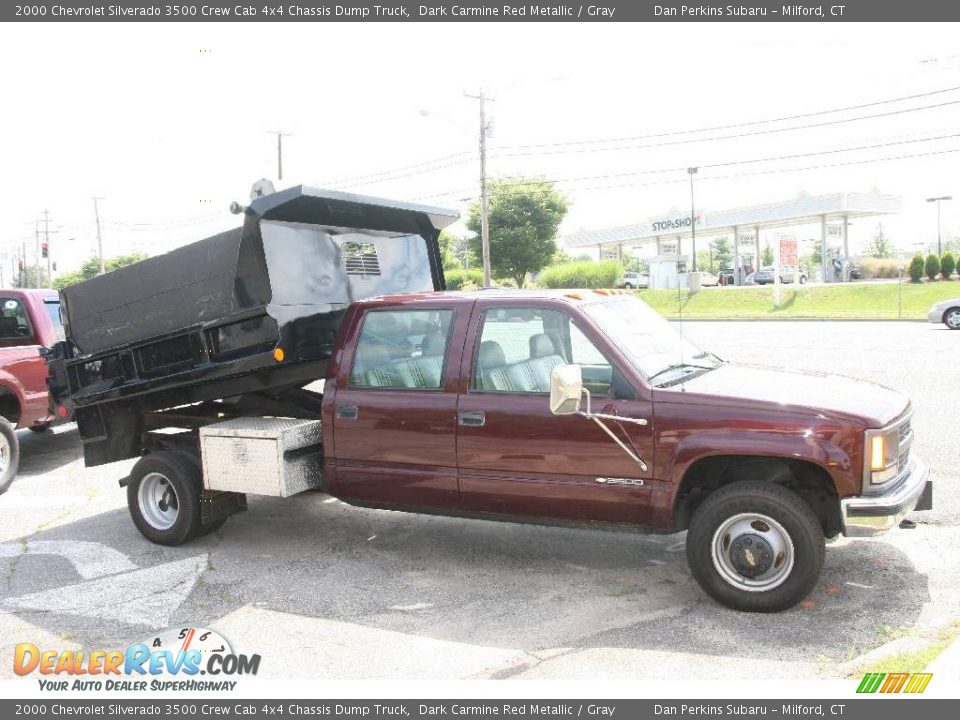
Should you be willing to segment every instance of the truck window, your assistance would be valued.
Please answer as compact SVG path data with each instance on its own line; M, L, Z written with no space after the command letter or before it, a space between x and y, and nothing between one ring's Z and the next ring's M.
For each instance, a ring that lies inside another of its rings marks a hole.
M22 340L32 337L32 332L26 312L21 302L15 298L0 298L0 340L7 341L15 341Z
M353 360L350 376L350 388L360 388L440 390L447 344L452 325L453 310L380 310L368 313L364 319Z
M50 297L43 300L45 308L50 319L56 341L61 341L65 340L65 335L60 312L60 302L58 297Z
M566 315L553 309L515 308L493 308L485 311L480 341L475 352L471 387L475 392L549 393L550 374L555 366L568 363L580 365L583 370L584 384L594 394L609 394L613 369L608 360Z

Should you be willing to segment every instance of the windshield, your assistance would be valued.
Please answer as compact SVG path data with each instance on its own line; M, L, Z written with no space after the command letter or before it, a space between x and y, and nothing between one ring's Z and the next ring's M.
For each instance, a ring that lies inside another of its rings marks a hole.
M690 376L712 370L720 364L720 360L681 336L668 321L642 301L632 296L625 295L583 306L583 310L609 339L653 385L667 385Z

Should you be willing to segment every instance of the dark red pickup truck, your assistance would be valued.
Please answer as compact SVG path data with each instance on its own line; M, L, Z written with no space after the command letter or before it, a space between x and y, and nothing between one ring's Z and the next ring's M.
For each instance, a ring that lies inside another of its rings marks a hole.
M39 351L65 338L59 316L59 298L56 290L34 289L0 289L0 492L5 491L15 477L19 455L14 428L27 428L40 432L48 428L54 417L50 414L46 381L47 367Z
M436 233L455 216L431 209L300 187L252 200L242 228L67 289L63 294L68 339L49 356L51 396L58 406L75 412L88 466L140 456L125 484L131 517L140 532L151 541L174 546L221 527L228 516L246 508L246 495L282 496L317 488L355 505L530 523L571 524L664 533L686 532L687 553L692 573L707 593L728 607L772 612L792 606L813 589L824 561L825 536L873 536L896 526L907 513L933 504L928 472L912 452L911 403L891 390L859 381L734 365L686 341L658 314L627 291L509 291L443 292ZM307 385L323 378L322 393Z

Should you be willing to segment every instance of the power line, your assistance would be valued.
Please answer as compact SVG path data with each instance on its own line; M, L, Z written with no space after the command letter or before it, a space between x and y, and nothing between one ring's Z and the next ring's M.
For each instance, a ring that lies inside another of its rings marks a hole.
M497 152L493 157L518 157L536 155L553 155L571 153L583 153L616 151L662 147L736 139L838 125L926 110L960 105L960 99L931 105L894 110L851 118L846 118L781 128L774 128L720 136L672 140L664 142L584 148L550 150L510 153Z
M656 139L741 128L783 122L851 111L940 95L960 90L960 85L931 91L853 105L759 120L633 136L612 137L507 146L496 149L491 153L491 157L515 157L542 154L560 154L568 151L517 153L504 153L505 150L535 150L541 148L555 148ZM460 152L405 166L351 177L327 183L327 187L361 186L428 173L473 161L472 153ZM942 103L818 123L710 138L698 138L672 142L633 146L621 146L576 150L570 152L611 151L730 139L834 125L960 104L960 100ZM448 163L435 168L435 164L456 159L461 161Z
M870 164L874 163L943 155L960 152L960 148L886 157L865 159L834 163L787 168L773 168L743 173L707 176L701 177L700 181L709 181L723 179L732 179L780 173L799 172L811 170ZM576 192L587 192L596 190L676 184L689 182L686 178L648 182L611 184L578 188ZM465 188L453 191L420 196L414 199L441 198L467 192L473 188ZM461 201L475 200L474 196L455 198ZM603 179L602 175L589 179ZM533 184L540 181L519 184Z
M854 152L872 149L925 142L931 142L960 137L960 132L933 137L891 141L860 146L799 153L716 163L706 163L699 166L706 169L759 163L819 156L847 152ZM528 184L536 184L544 181L549 182L563 183L631 177L641 175L667 174L686 170L686 167L664 168L586 176L562 178L538 178ZM466 188L437 195L426 195L421 197L438 197L465 192L472 188Z
M524 149L610 142L621 142L637 140L653 139L672 136L731 129L781 122L862 109L938 95L960 90L960 86L953 87L855 105L753 121L749 121L692 129L665 132L635 136L630 136L610 138L601 138L551 143L543 143L508 146L501 149Z

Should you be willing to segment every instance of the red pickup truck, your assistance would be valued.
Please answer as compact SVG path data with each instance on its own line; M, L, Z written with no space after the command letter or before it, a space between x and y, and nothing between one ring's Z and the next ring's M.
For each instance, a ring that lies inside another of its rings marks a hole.
M686 531L687 556L694 576L707 593L730 608L772 612L793 606L813 589L822 568L826 536L874 536L897 525L912 510L932 507L929 473L912 452L911 404L898 393L866 382L734 365L683 339L666 320L627 291L510 291L442 292L438 231L456 218L449 212L302 186L252 199L242 227L68 288L62 294L68 339L49 352L51 396L59 411L75 412L88 466L140 457L123 484L133 522L144 537L155 543L177 545L221 527L229 515L245 509L248 494L285 497L314 488L360 506L530 523L571 524L663 533Z
M59 298L56 290L36 289L0 289L0 494L7 489L15 476L19 459L19 447L14 428L28 428L39 433L46 430L54 418L50 413L46 381L47 367L39 352L40 348L50 346L64 338L59 312Z

